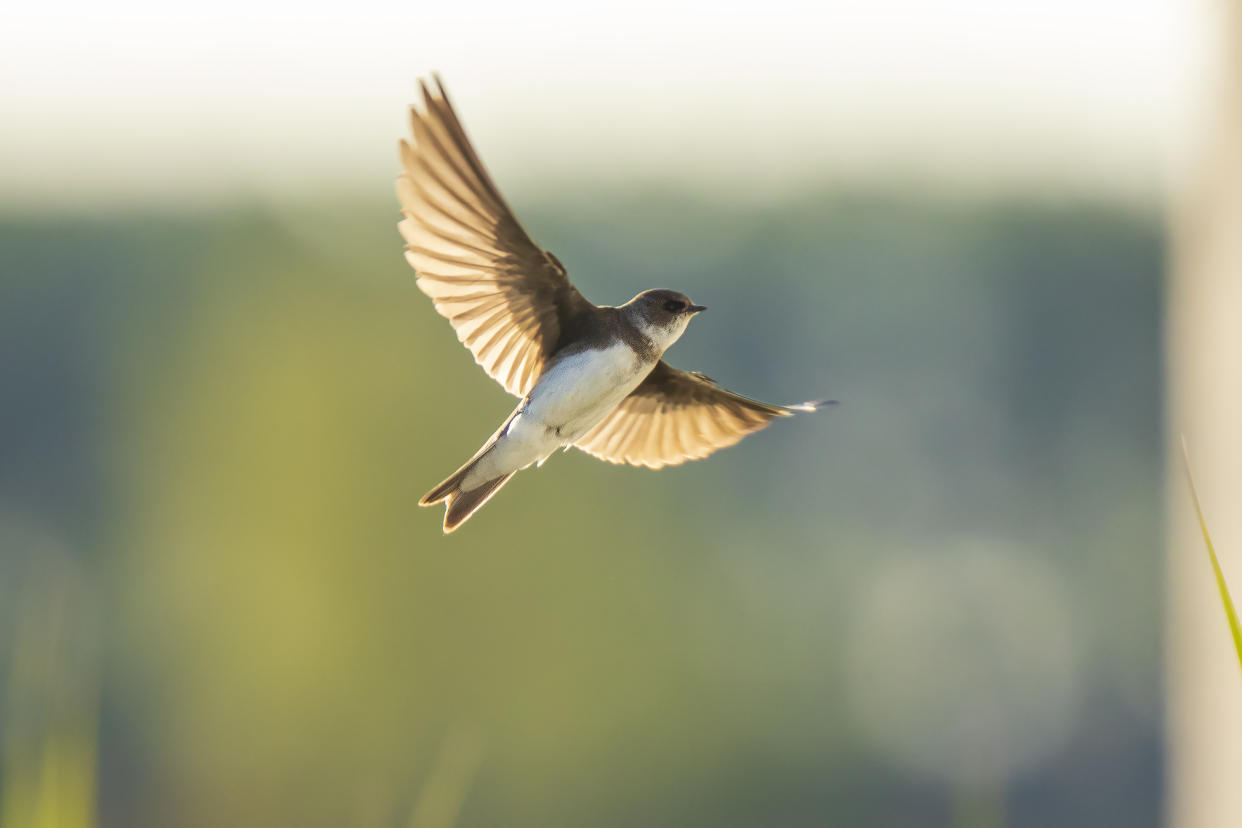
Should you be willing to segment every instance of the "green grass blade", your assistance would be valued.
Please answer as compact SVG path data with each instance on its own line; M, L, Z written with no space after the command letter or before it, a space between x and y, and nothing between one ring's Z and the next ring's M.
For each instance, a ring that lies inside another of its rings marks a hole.
M1221 599L1230 628L1240 667L1242 667L1242 629L1223 574L1206 522L1191 469L1186 442L1183 434L1182 439L1183 457L1191 494L1193 499L1199 523L1210 558Z

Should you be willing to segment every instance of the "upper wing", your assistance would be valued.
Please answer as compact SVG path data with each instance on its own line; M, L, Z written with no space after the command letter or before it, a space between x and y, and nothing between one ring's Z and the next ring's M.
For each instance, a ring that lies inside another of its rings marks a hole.
M717 450L738 443L744 436L764 428L773 418L791 416L796 412L813 411L831 403L827 401L788 406L770 405L729 392L704 375L677 370L661 360L647 378L610 414L574 445L594 456L612 463L627 463L655 469L705 457Z
M407 243L406 258L416 271L418 287L432 299L438 312L450 320L461 342L467 346L479 364L511 394L524 397L538 377L547 357L554 352L564 329L575 316L595 309L571 284L560 261L537 246L518 223L474 151L438 78L434 92L422 83L423 111L410 107L414 143L399 142L403 170L396 184L404 218L398 226Z

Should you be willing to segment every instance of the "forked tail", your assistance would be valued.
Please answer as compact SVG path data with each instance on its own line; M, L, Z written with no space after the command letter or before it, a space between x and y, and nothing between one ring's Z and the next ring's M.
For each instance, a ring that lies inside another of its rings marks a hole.
M463 482L479 458L477 456L422 497L419 502L419 506L430 506L442 501L446 502L443 530L446 534L452 532L478 510L512 477L515 472L508 472L467 490L462 489Z

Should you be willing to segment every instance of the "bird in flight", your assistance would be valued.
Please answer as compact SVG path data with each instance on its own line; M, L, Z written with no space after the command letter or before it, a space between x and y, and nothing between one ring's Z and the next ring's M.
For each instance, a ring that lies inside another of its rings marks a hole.
M661 357L703 308L673 289L647 290L620 306L596 306L573 286L561 261L537 245L516 220L469 141L438 76L433 76L433 87L421 81L422 107L410 106L413 140L398 144L402 170L396 185L404 219L398 224L417 283L486 372L521 402L472 458L419 500L423 507L445 501L444 533L452 532L486 503L517 471L542 463L559 448L575 447L605 461L657 469L705 457L765 427L772 419L823 408L830 400L786 406L766 404L727 391L705 376L672 368Z

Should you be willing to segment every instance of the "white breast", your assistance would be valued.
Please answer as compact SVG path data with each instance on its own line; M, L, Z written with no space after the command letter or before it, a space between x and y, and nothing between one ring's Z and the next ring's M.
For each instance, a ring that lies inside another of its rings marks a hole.
M573 442L610 413L645 377L651 366L641 361L631 348L622 343L605 349L584 351L561 359L542 376L532 390L530 402L524 415L550 428L560 428L560 438L566 443Z
M576 441L609 414L649 374L652 364L639 359L631 348L621 345L605 349L586 351L561 359L542 375L530 393L528 402L515 413L506 428L479 460L464 483L466 488L544 460L558 449Z

